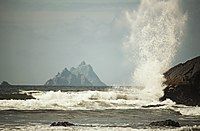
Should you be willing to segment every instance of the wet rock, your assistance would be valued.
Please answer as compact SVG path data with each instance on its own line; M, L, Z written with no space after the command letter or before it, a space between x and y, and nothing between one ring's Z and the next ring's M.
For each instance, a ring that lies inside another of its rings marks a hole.
M164 96L159 99L162 101L168 98L177 103L178 104L182 104L190 106L200 105L200 56L183 63L179 64L176 66L168 70L164 75L166 79L167 80L163 83L167 85L167 86L164 90Z
M157 107L164 106L166 104L158 104L154 105L147 105L141 107L146 108Z
M152 122L148 125L153 126L159 126L164 127L168 126L175 127L180 127L180 124L177 122L170 119L167 120L163 121L160 121Z
M54 122L49 126L65 126L63 127L71 126L75 126L75 124L68 122Z
M12 100L10 99L17 100L24 100L31 99L35 99L32 95L22 94L17 94L19 93L15 94L6 93L2 94L4 93L0 93L0 100Z

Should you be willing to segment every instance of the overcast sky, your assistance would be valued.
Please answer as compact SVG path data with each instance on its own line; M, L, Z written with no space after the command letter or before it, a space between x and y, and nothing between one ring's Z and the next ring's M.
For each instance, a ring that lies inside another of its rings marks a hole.
M76 67L80 62L84 60L89 64L91 64L95 71L102 81L109 85L117 84L120 85L129 85L131 73L134 67L132 65L128 60L122 46L122 44L128 34L129 28L127 21L124 14L125 11L136 10L141 1L137 0L0 0L0 81L5 80L13 84L43 84L50 78L65 68ZM186 0L182 2L183 10L188 12L187 30L182 45L177 54L174 64L184 61L195 56L200 55L200 47L199 43L200 35L200 15L200 1L196 0Z

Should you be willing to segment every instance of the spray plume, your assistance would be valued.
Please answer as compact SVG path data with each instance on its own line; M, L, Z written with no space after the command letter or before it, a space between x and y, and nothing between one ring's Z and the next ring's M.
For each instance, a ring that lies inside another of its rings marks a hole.
M126 12L127 18L130 24L130 34L127 41L124 43L126 47L130 47L133 55L132 58L136 58L134 61L138 59L137 63L136 68L133 73L133 80L135 85L144 87L143 91L149 94L156 99L157 99L162 95L162 91L164 87L162 84L164 80L163 73L169 68L170 64L174 57L176 53L177 49L181 42L181 38L183 34L183 29L187 16L181 12L178 0L142 0L140 5L137 11L130 12Z

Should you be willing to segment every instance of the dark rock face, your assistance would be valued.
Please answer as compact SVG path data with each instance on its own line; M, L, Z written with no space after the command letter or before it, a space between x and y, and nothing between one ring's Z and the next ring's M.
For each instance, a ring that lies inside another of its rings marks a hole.
M167 86L164 90L164 96L159 99L162 101L168 98L177 103L178 104L182 104L190 106L200 105L200 56L199 56L182 64L182 63L168 70L164 75L166 79L166 82L163 83L167 85Z
M68 122L54 122L49 126L65 126L63 127L71 126L75 126L75 124Z
M149 105L143 106L141 107L146 108L157 107L164 106L166 104L158 104L154 105Z
M35 99L33 96L25 93L23 94L20 93L19 89L15 88L16 87L12 85L5 81L3 81L0 85L0 100L12 100L10 99L17 100L24 100L31 99Z
M17 100L24 100L31 99L35 99L32 95L22 94L6 94L8 93L4 94L0 93L0 100L12 100L10 99Z
M152 122L148 125L153 126L157 126L164 127L168 126L175 127L180 127L180 124L179 123L174 121L170 119L164 121L160 121Z

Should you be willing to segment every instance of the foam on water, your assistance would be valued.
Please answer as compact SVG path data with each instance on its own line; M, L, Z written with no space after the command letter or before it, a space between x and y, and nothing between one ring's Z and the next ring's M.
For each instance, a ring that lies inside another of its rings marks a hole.
M89 109L104 109L115 108L113 109L122 108L128 108L135 107L135 105L140 104L144 104L145 101L139 100L136 95L129 91L129 92L121 90L112 90L108 91L92 91L72 92L62 92L60 91L56 92L52 91L32 94L36 99L26 100L0 100L0 108L1 110L10 109L29 110L42 109L47 109L66 110Z
M25 100L0 100L0 110L16 109L17 110L38 110L42 109L44 110L48 109L59 110L93 110L100 109L98 110L109 109L140 109L144 107L142 106L155 105L162 105L164 106L156 107L152 107L147 109L169 109L174 110L179 112L183 115L200 115L200 107L191 107L180 105L176 105L175 103L168 99L166 101L160 102L155 100L153 101L150 99L145 99L141 97L141 90L137 88L134 89L136 90L123 89L119 89L115 88L108 91L93 91L71 92L65 92L58 91L56 92L52 91L36 93L31 94L37 99Z
M179 0L142 0L140 5L137 11L127 12L127 18L130 23L130 36L128 37L128 41L124 43L125 47L131 49L132 56L132 61L136 64L136 68L133 73L133 79L135 86L141 86L145 87L143 91L146 95L148 95L152 98L157 99L162 96L162 90L165 88L162 84L165 79L163 77L163 73L168 69L170 64L176 53L177 49L181 42L181 37L183 34L184 25L186 20L186 15L182 13L179 4Z

